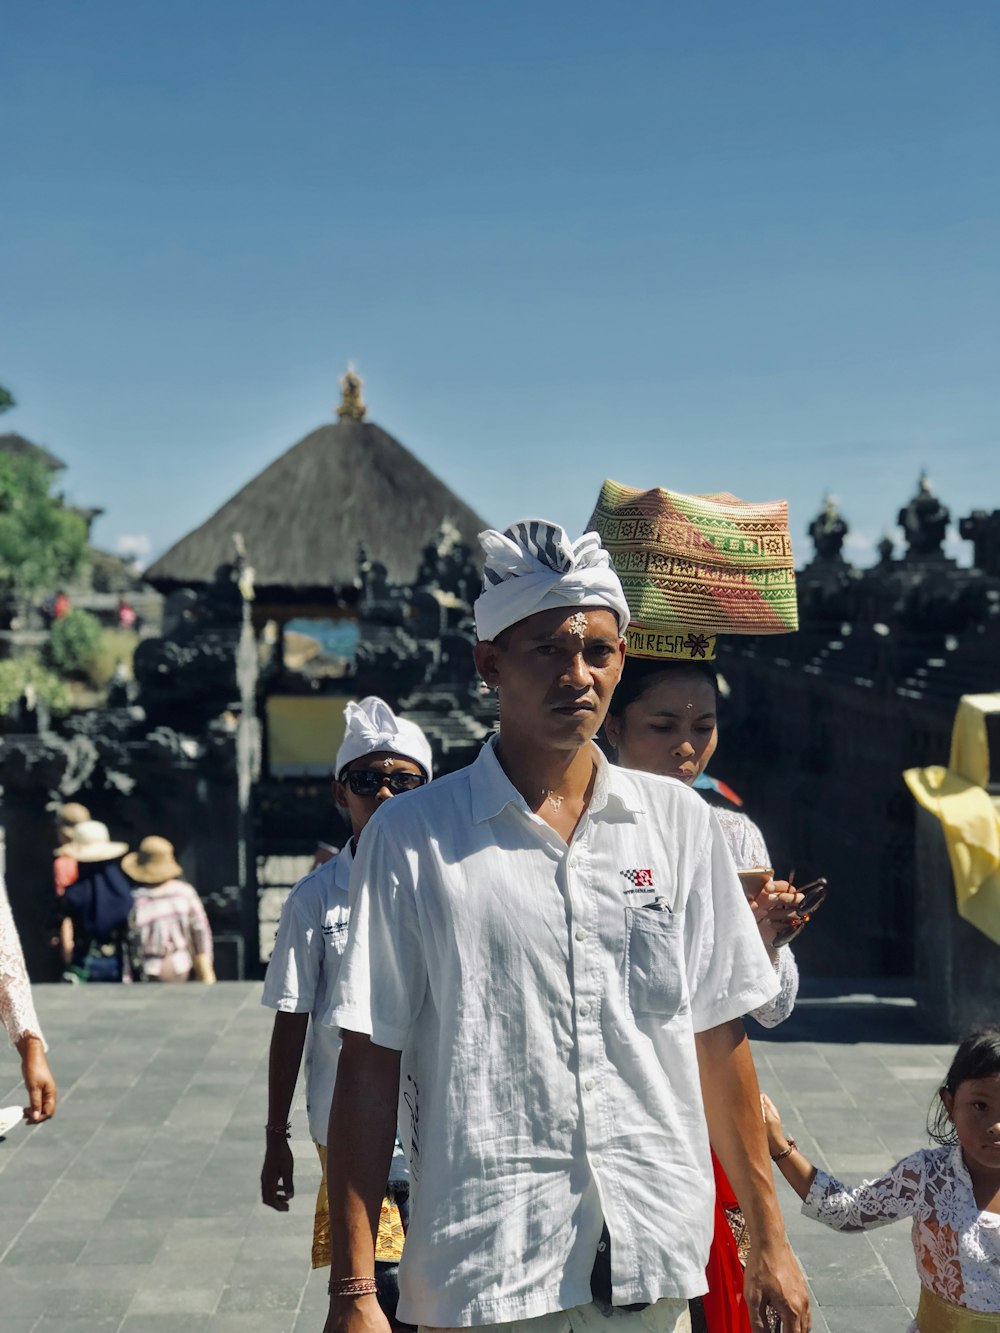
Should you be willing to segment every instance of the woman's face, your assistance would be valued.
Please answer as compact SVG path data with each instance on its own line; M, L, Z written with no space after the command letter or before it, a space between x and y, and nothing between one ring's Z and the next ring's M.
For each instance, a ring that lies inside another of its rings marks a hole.
M677 673L654 677L644 692L616 717L607 716L605 733L617 753L618 762L625 767L679 779L689 785L703 772L715 751L718 739L715 691L709 682L696 674Z

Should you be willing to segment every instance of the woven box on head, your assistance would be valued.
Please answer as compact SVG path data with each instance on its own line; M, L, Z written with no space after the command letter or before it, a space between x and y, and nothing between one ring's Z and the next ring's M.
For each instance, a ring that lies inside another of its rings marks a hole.
M603 484L589 527L599 533L619 575L633 617L627 632L628 651L632 656L684 660L710 660L714 655L717 634L774 634L795 631L798 626L795 577L786 501L749 503L729 494L689 495L660 488L643 491L608 480Z

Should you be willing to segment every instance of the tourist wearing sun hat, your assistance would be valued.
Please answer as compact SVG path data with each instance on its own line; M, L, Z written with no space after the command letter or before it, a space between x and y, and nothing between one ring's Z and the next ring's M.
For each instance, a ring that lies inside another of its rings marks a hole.
M124 856L122 868L136 886L134 890L133 926L141 953L141 977L145 981L174 982L187 981L192 974L199 980L209 984L215 983L212 932L202 901L194 888L182 879L183 872L176 858L173 844L163 837L151 834L142 840L137 851Z
M70 840L57 849L57 856L71 856L78 864L78 877L59 900L64 916L60 934L65 968L64 980L83 981L131 981L128 963L127 923L132 904L131 887L121 868L120 859L128 849L128 843L113 840L105 823L86 819L75 826Z
M66 844L72 842L75 828L80 824L91 820L90 811L83 804L72 802L61 805L55 813L55 826L58 845ZM65 890L77 878L77 863L74 857L61 855L58 847L54 854L53 870L56 894L61 897Z

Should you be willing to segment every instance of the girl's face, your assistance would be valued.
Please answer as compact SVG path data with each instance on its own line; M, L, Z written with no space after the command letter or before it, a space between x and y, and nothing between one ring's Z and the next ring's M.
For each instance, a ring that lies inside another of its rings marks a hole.
M618 760L624 767L679 779L689 785L703 772L716 749L718 739L715 691L709 682L696 674L676 673L654 678L645 691L616 717L607 716L605 730L609 741L616 751Z
M960 1082L953 1095L942 1089L941 1096L955 1128L958 1139L968 1164L986 1168L995 1173L1000 1173L1000 1073L983 1079L971 1079Z

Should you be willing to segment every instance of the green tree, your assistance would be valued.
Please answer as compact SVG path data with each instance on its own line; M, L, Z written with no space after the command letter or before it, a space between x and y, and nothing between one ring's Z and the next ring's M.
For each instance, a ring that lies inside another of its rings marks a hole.
M94 661L102 637L101 624L93 614L81 609L73 609L53 623L44 652L45 662L63 676L83 676L88 673Z
M53 591L79 571L85 562L87 553L87 525L82 517L65 506L60 498L50 494L51 472L41 462L29 457L16 457L0 452L0 595L7 599L17 596L30 596Z
M0 385L0 414L16 406L16 401L11 393L4 386Z
M5 716L26 692L33 692L36 697L45 701L53 713L65 713L70 708L70 698L67 685L60 677L42 664L37 654L31 653L25 655L0 661L0 716Z

